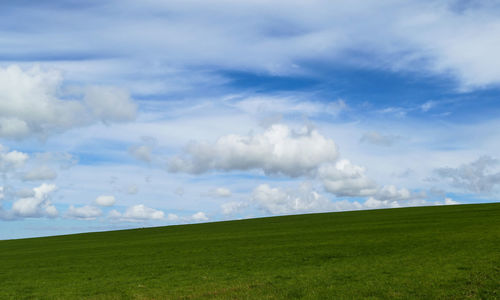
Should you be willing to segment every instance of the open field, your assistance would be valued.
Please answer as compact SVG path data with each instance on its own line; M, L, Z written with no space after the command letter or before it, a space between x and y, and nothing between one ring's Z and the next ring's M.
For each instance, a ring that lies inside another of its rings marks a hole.
M269 299L298 298L311 299L404 298L437 299L500 299L500 204L472 205L410 208L290 216L225 222L120 231L18 240L0 241L0 299L224 299Z

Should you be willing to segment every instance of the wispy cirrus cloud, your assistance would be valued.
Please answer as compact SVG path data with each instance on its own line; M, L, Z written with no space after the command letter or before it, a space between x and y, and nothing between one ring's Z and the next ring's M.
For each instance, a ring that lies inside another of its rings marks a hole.
M217 0L212 2L196 1L179 2L145 1L139 6L132 1L112 1L106 4L98 3L83 6L55 1L55 5L21 5L3 4L2 27L13 28L4 35L0 56L3 61L40 61L72 69L71 74L81 68L78 63L71 65L66 62L98 62L101 66L85 70L87 80L91 81L94 74L102 81L128 81L137 92L148 86L154 90L168 89L168 84L157 79L160 77L178 81L179 73L194 67L199 71L210 65L222 70L248 70L273 74L314 74L314 69L307 64L313 60L397 71L428 72L456 78L463 89L479 88L490 85L499 85L500 75L495 58L500 46L500 40L497 34L500 24L496 16L500 8L489 0L473 5L457 5L458 1L408 1L401 3L386 1L317 1L304 3L281 1L267 3L260 1L240 1L232 3ZM195 72L189 72L192 84L202 84L204 79L195 77ZM139 71L142 75L130 80L126 78L138 73L137 63L148 67ZM73 21L70 26L57 26L69 18ZM17 19L39 20L18 25ZM115 28L121 28L126 35L116 33ZM36 34L41 30L47 33L43 36Z

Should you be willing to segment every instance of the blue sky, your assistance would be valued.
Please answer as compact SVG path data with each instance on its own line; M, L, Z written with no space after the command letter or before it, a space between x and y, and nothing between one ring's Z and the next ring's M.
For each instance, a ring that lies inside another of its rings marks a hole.
M124 1L19 1L0 4L0 169L2 173L0 208L0 239L20 238L80 232L213 221L287 214L428 205L444 205L499 201L500 189L500 102L500 62L497 57L500 50L500 6L494 1L237 1Z

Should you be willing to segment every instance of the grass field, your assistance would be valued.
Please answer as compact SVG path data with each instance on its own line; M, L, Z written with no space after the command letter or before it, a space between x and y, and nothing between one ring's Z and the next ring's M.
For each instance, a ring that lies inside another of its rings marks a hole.
M472 205L410 208L302 215L119 231L18 240L0 241L0 299L267 299L357 299L361 298L382 299L392 298L447 299L500 299L500 204Z

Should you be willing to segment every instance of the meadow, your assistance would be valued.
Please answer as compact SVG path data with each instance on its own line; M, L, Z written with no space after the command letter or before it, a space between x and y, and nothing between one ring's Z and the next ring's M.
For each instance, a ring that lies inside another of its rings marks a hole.
M201 224L185 225L26 239L0 241L0 299L364 299L500 299L500 204L465 205L407 208L285 216Z

